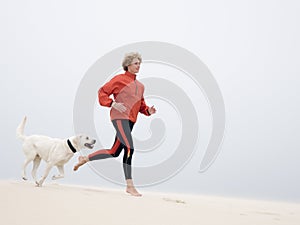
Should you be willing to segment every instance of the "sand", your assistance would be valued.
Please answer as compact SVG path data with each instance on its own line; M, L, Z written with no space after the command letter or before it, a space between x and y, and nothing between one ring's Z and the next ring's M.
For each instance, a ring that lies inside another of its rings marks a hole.
M113 224L118 225L222 225L226 224L231 225L299 225L300 223L300 204L295 203L229 198L209 196L143 192L143 197L133 197L127 194L122 190L107 189L99 187L77 186L46 183L43 187L39 188L34 186L33 182L13 181L0 181L1 213L1 224L6 225L84 225L102 224L107 225Z

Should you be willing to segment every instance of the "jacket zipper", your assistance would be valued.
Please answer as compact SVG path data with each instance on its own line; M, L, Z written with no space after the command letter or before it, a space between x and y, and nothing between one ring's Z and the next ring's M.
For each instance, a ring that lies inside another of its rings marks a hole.
M138 91L138 87L136 81L136 80L134 80L136 88L135 93L136 96Z

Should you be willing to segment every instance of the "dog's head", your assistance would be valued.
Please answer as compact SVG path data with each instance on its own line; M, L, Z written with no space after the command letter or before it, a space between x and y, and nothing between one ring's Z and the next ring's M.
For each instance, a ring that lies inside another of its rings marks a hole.
M96 143L96 140L86 135L79 135L72 138L72 143L77 151L78 151L85 148L91 149L93 148L95 143Z

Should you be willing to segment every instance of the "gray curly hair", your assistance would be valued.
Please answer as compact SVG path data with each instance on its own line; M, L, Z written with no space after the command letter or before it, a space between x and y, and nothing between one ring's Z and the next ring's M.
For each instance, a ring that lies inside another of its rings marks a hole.
M140 62L140 63L142 62L142 58L140 54L137 52L131 52L126 54L125 55L125 56L122 63L122 66L125 71L128 71L128 67L136 57Z

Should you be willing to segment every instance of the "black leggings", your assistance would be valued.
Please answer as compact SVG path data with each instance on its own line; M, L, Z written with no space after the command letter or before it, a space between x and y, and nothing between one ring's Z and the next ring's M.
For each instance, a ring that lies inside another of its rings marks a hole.
M88 155L88 157L90 161L97 160L114 157L118 157L122 150L124 149L123 163L123 167L125 178L126 179L132 179L131 170L131 165L132 157L134 150L132 137L131 132L133 128L134 124L135 123L131 121L126 119L117 119L112 121L113 124L116 130L116 135L114 143L111 149L102 149Z

